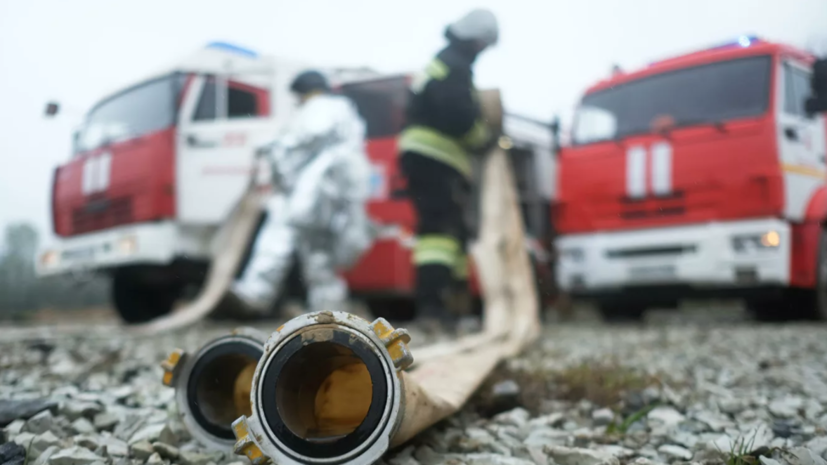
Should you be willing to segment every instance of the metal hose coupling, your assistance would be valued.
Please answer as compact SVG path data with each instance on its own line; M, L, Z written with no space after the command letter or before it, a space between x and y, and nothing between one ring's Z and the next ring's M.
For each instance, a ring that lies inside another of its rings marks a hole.
M181 349L175 349L161 365L164 370L163 384L175 389L175 401L179 416L192 437L211 450L231 451L235 440L232 430L232 422L241 415L251 414L250 387L256 364L263 354L267 334L251 328L242 327L234 330L229 334L209 341L192 356Z
M317 312L300 316L289 321L272 335L265 345L264 354L256 366L251 389L252 414L241 415L232 425L237 441L234 448L236 454L246 456L254 465L277 464L373 464L389 449L391 439L399 427L404 409L405 395L400 373L414 361L408 346L410 337L405 329L394 329L386 320L379 318L371 323L355 315L344 312Z

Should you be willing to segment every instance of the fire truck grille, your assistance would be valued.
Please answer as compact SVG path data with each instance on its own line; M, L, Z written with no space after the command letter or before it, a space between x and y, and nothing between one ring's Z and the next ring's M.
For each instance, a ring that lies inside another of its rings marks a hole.
M74 209L72 213L72 230L73 234L80 234L95 231L133 222L133 212L132 199L128 197L122 197L120 198L106 199L104 198L91 200L81 207Z

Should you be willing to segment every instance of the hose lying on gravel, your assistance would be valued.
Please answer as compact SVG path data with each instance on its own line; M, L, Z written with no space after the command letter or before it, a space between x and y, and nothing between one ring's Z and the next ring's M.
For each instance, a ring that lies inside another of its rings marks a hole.
M516 354L539 335L538 304L524 243L523 230L509 163L503 150L495 147L486 157L483 175L481 234L472 251L481 280L485 301L483 332L451 343L421 349L426 356L412 367L413 357L406 344L410 341L407 331L394 329L385 320L379 319L371 323L349 313L325 312L304 315L289 321L269 338L254 373L251 390L251 415L241 415L233 424L236 454L247 456L255 465L267 463L369 464L375 462L390 448L402 444L426 428L457 411L501 360ZM484 97L499 106L499 94L489 93Z

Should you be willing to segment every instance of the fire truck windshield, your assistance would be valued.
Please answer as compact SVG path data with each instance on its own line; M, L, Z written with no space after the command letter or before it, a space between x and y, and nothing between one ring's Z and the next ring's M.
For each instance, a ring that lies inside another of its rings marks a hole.
M763 55L717 62L663 73L626 83L586 95L579 105L575 119L573 141L575 145L580 145L609 140L616 140L632 135L653 132L653 124L666 121L672 126L678 127L699 124L719 124L724 121L741 118L758 116L767 111L770 93L771 57Z
M87 115L83 125L78 134L75 150L76 154L94 149L115 142L145 135L174 125L177 113L178 97L183 86L185 75L177 73L148 81L129 88L97 104Z

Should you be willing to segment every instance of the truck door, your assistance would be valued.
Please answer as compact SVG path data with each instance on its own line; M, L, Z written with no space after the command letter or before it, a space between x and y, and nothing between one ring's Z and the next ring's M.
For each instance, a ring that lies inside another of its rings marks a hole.
M785 184L785 211L787 218L795 221L803 219L809 202L816 189L824 184L827 174L825 156L825 123L823 115L806 116L805 103L810 94L810 68L801 63L788 58L781 63L779 86L777 138Z
M268 89L213 75L195 75L187 90L179 117L179 128L176 146L176 210L179 221L190 224L207 225L219 224L228 214L249 184L256 149L274 135L272 124L269 93Z

